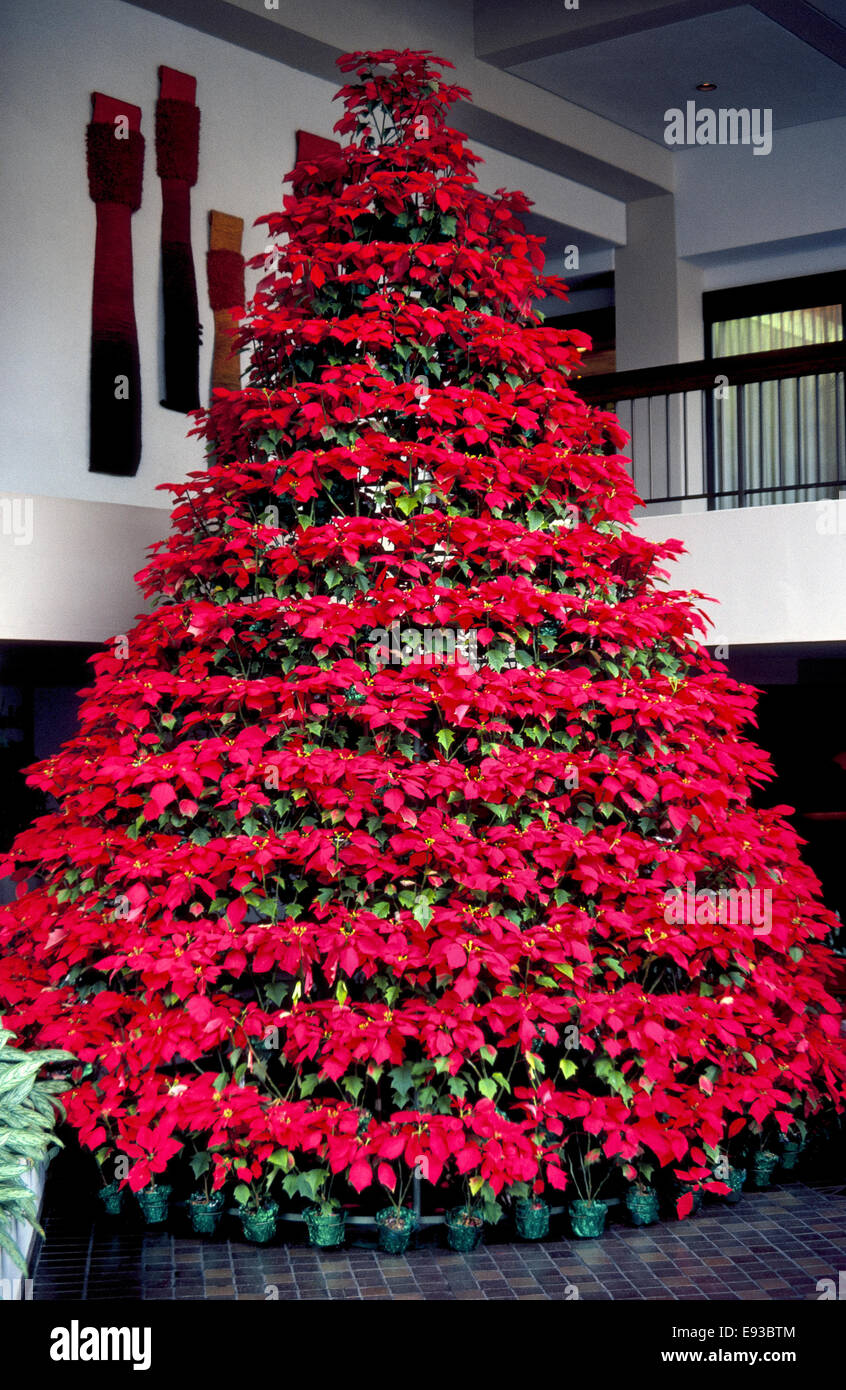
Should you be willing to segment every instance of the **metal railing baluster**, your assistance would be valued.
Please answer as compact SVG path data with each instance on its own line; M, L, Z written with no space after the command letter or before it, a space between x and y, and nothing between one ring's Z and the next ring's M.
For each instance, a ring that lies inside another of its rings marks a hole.
M604 408L613 400L624 424L628 415L632 475L645 500L657 503L705 500L709 507L722 504L745 506L764 501L812 500L846 484L846 400L844 396L846 344L842 341L790 349L578 379L583 398ZM714 379L724 375L731 384L726 400L714 398ZM690 419L691 397L695 391L698 422ZM653 412L664 409L663 425ZM662 464L658 451L661 446L667 452ZM683 415L677 427L675 421L679 409ZM694 471L693 450L699 463ZM757 391L757 401L747 393Z

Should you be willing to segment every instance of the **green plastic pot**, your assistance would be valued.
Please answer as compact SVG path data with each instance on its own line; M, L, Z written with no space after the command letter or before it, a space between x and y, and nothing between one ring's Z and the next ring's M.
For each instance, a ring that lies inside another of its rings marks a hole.
M154 1185L141 1190L135 1193L146 1224L151 1225L163 1224L167 1219L170 1199L172 1188L168 1185Z
M796 1167L804 1146L801 1142L795 1142L791 1141L784 1144L781 1155L780 1162L781 1169L786 1172L793 1171Z
M222 1190L212 1194L208 1199L203 1194L193 1194L188 1201L188 1205L192 1227L195 1233L201 1235L212 1235L216 1233L224 1208L224 1198Z
M465 1207L458 1207L447 1212L445 1219L448 1247L459 1253L468 1253L476 1249L483 1240L484 1223L480 1214Z
M275 1234L277 1225L278 1204L271 1200L261 1208L252 1210L242 1209L239 1214L245 1239L254 1243L265 1244L269 1242Z
M723 1200L730 1204L736 1204L741 1200L742 1194L742 1189L747 1177L747 1170L744 1168L729 1167L727 1178L724 1179L731 1188L731 1193L725 1195Z
M532 1201L523 1198L515 1204L515 1222L517 1231L520 1237L525 1240L542 1240L549 1232L549 1207L545 1201Z
M753 1156L752 1169L752 1182L756 1189L765 1189L771 1185L773 1172L778 1162L778 1154L768 1150L760 1150Z
M304 1215L308 1231L310 1244L315 1247L326 1248L338 1247L345 1242L346 1211L331 1209L323 1211L318 1207L306 1208Z
M658 1194L651 1188L643 1190L631 1185L626 1194L625 1201L632 1225L639 1227L651 1225L659 1220L659 1201Z
M123 1208L125 1193L125 1189L115 1182L99 1190L99 1198L107 1214L114 1216L119 1215Z
M416 1224L415 1214L410 1208L385 1207L376 1214L376 1221L380 1248L385 1254L396 1255L403 1254L407 1248Z
M570 1203L569 1212L571 1229L574 1236L581 1239L594 1239L599 1237L603 1234L608 1208L608 1204L598 1199L588 1201L576 1200Z

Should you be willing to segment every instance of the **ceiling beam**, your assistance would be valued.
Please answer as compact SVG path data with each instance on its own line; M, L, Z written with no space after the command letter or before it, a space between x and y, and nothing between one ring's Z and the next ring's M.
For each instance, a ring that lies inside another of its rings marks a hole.
M473 102L459 101L452 109L451 122L471 139L603 194L624 203L664 194L667 189L600 158L542 134L536 130L505 118Z
M591 0L575 9L567 9L564 0L524 0L521 6L511 0L474 0L475 56L503 69L553 54L562 53L748 4L830 59L846 67L846 28L806 0Z
M753 0L754 5L764 14L826 57L846 68L846 28L804 0Z
M477 141L624 203L662 194L672 185L672 161L668 153L663 164L653 144L549 93L543 93L511 74L503 74L472 58L473 74L465 74L461 62L455 79L474 90L475 101L457 103L452 112L455 125ZM308 34L294 26L304 8L300 1L282 0L281 10L247 9L243 0L128 0L136 6L340 86L340 76L334 62L345 51L330 40L347 35L338 21L329 22L326 6L310 15L316 33ZM536 128L531 116L524 125L519 115L536 111L542 100L547 132ZM592 127L587 138L573 138L574 120ZM550 133L557 127L572 134L570 140ZM614 142L626 139L618 155ZM356 34L350 31L350 46L356 46ZM445 37L436 49L440 53L448 42ZM526 99L521 101L520 92L528 87Z
M565 8L565 0L524 0L520 6L510 0L474 0L475 52L479 59L504 68L541 57L600 43L630 34L737 7L749 0L587 0L576 9ZM785 0L789 5L800 0Z
M256 13L223 0L128 0L131 4L249 51L283 63L290 67L325 79L339 86L339 75L335 60L346 51L285 25L280 21L272 22L270 14L262 9Z

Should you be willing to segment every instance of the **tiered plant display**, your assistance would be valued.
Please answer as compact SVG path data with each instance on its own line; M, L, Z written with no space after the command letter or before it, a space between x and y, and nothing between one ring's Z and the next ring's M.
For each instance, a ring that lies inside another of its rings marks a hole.
M174 489L173 532L139 578L156 603L127 639L96 657L77 736L31 774L58 807L19 837L9 857L23 895L2 914L1 1012L30 1047L66 1047L82 1060L66 1103L84 1144L129 1156L129 1187L145 1190L185 1151L210 1155L213 1188L251 1194L247 1211L297 1197L319 1206L331 1176L342 1206L360 1198L375 1211L416 1173L428 1208L461 1205L492 1220L503 1190L562 1190L589 1145L594 1177L617 1165L682 1181L681 1216L701 1185L723 1192L712 1171L727 1135L792 1123L843 1100L846 1065L823 937L833 924L782 809L753 810L749 794L770 775L766 756L745 737L755 701L699 643L705 625L690 597L664 587L662 566L681 546L649 544L629 527L635 496L616 419L583 404L574 381L585 336L544 327L532 304L565 288L542 275L542 245L522 229L523 195L477 190L473 156L445 118L462 90L443 79L444 61L409 52L347 56L341 153L299 169L298 193L265 222L278 249L253 301L240 344L252 362L243 390L219 391L197 426L208 447L208 468ZM770 921L722 922L705 890L771 893ZM667 905L694 888L698 908L683 919ZM452 633L454 651L424 639Z

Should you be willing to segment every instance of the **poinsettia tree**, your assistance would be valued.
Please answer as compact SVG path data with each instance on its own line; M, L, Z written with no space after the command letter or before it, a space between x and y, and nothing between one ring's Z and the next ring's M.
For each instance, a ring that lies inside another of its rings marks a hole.
M21 895L1 916L0 1003L6 1022L32 1046L64 1046L79 1059L68 1114L89 1147L127 1155L132 1188L143 1187L184 1149L210 1154L217 1187L231 1174L260 1185L279 1171L291 1190L317 1195L333 1173L358 1189L401 1191L412 1171L432 1183L464 1179L471 1196L489 1202L514 1185L565 1187L578 1161L708 1183L731 1135L775 1136L800 1118L843 1103L846 1064L823 938L833 924L783 809L753 810L751 795L771 769L746 734L755 701L700 644L705 623L691 597L666 588L662 566L681 546L646 542L630 526L636 499L616 419L582 402L575 379L585 335L546 327L532 305L566 287L544 274L541 242L524 231L525 196L478 191L473 156L446 116L464 90L445 80L446 61L390 51L346 56L339 152L298 165L294 192L266 222L273 246L240 335L249 366L243 390L219 390L198 422L209 464L174 491L173 530L139 578L153 609L97 658L77 736L30 775L58 806L17 839L8 859Z

